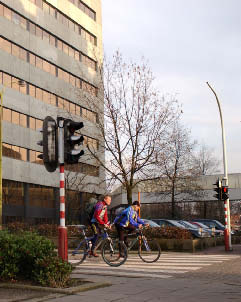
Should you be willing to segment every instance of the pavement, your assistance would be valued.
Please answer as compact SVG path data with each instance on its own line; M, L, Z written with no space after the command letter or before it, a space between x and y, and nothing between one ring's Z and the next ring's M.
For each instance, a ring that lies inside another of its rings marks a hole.
M7 288L9 284L0 283L0 302L13 302L17 301L36 302L44 301L59 302L92 301L106 302L123 301L121 302L134 301L143 301L154 302L156 301L175 302L181 299L186 302L207 301L216 302L237 301L241 301L241 268L240 257L218 264L214 264L211 266L207 266L197 271L190 272L185 275L180 274L170 279L146 278L132 278L108 276L102 276L83 274L74 274L75 277L82 278L92 283L75 288L71 288L67 290L57 289L48 289L40 287L31 287L11 285L11 288ZM223 245L197 252L193 255L237 255L241 256L241 245L233 245L233 251L226 252Z

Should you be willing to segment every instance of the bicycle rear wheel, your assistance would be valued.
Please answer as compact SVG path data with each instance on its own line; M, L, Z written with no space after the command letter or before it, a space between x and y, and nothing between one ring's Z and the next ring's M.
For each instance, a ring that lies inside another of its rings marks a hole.
M86 242L81 242L78 247L72 252L69 261L74 266L76 266L80 264L86 259L88 247Z
M147 263L152 263L157 261L160 257L161 253L161 249L157 241L150 239L145 238L147 237L142 237L140 241L139 242L138 252L139 256L142 260L143 261Z
M117 267L121 265L126 261L128 253L126 245L122 242L118 242L120 241L117 239L108 238L104 240L102 247L102 257L105 262L109 265L112 266Z

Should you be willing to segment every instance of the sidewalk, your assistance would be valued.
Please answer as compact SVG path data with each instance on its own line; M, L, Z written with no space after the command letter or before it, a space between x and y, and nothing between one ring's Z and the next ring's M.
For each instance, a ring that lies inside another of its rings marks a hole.
M235 244L237 245L232 245L232 251L225 251L225 246L221 246L211 247L202 251L195 252L194 254L199 255L197 254L208 255L214 254L231 255L241 255L241 244Z

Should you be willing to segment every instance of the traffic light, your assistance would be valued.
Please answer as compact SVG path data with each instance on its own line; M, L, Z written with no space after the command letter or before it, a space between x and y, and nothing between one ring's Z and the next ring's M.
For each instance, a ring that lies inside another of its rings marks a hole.
M220 180L218 179L214 185L216 186L213 190L217 193L214 195L213 196L219 200L222 200L222 185Z
M228 186L223 186L222 189L222 200L224 201L228 199L229 198L228 191Z
M84 140L84 139L83 135L75 135L75 132L80 129L84 127L84 126L83 122L76 122L69 119L64 120L64 162L68 164L74 164L78 163L79 158L84 154L84 151L79 149L79 145L80 143L81 145Z
M43 124L43 128L41 129L43 140L38 142L37 144L41 146L43 146L43 154L39 155L38 154L38 158L43 159L44 165L48 172L54 172L56 169L58 165L58 149L57 130L57 126L55 121L52 117L48 116L44 119Z

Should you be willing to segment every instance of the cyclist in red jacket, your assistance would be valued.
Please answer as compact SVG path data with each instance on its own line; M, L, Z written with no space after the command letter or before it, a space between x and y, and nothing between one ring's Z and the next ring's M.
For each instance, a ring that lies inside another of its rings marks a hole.
M110 224L109 224L107 212L107 208L111 203L111 196L107 195L105 195L103 201L100 201L95 205L95 209L93 217L91 220L91 229L93 230L94 236L93 240L92 241L92 246L90 254L90 256L98 257L98 254L94 251L95 249L96 244L101 233L101 231L104 227L109 228L110 228Z

